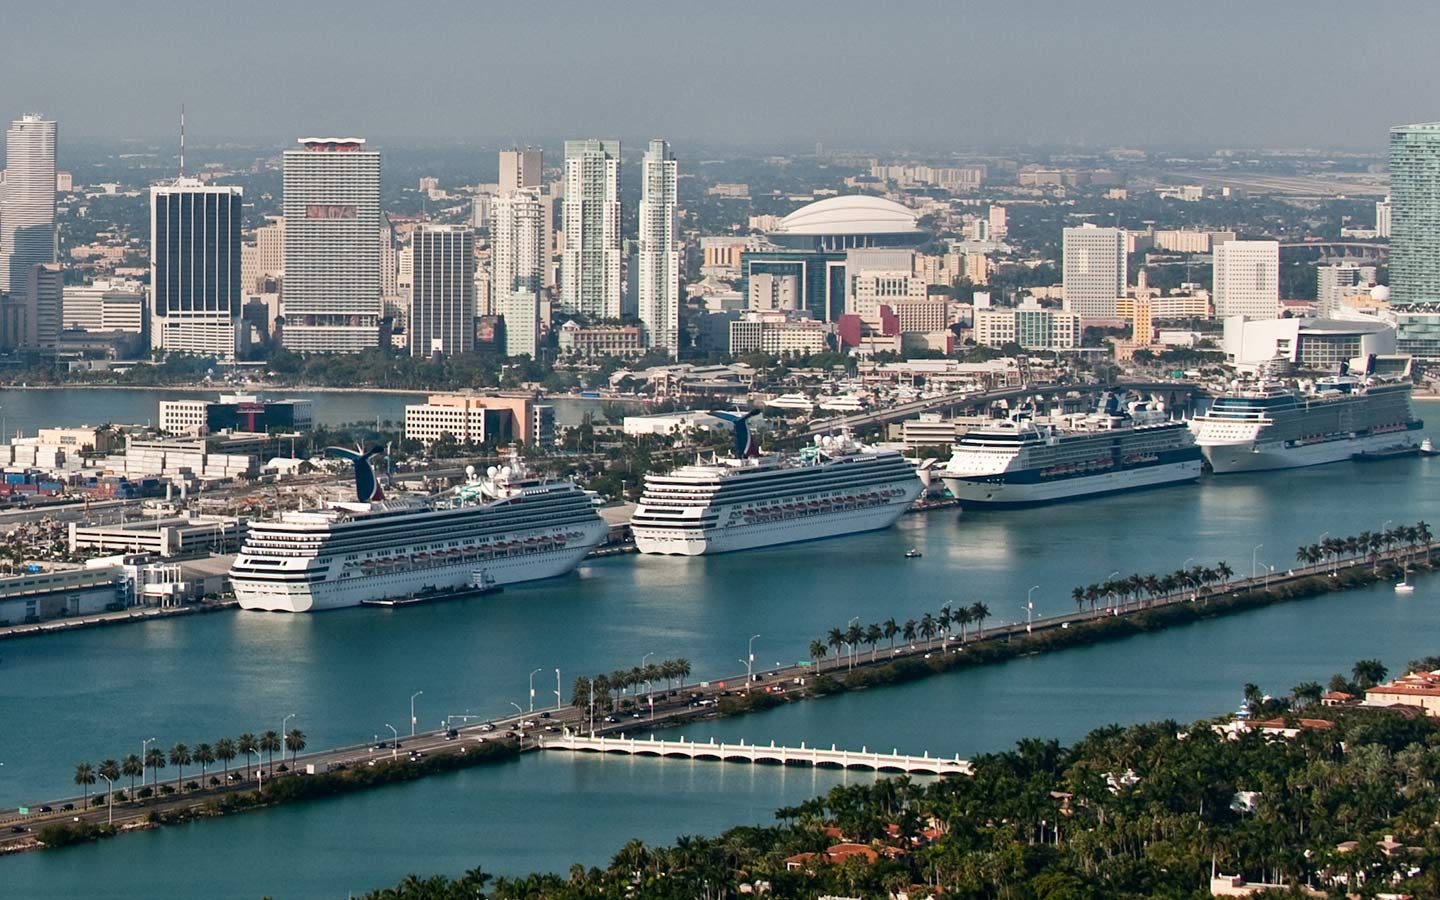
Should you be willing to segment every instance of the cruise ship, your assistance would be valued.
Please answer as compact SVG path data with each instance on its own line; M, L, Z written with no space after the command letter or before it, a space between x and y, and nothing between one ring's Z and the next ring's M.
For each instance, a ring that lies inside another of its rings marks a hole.
M940 474L948 490L965 507L1025 506L1192 481L1202 475L1202 456L1184 422L1169 419L1162 404L1139 400L1123 401L1113 393L1103 396L1097 412L1042 420L1024 412L965 433L956 443L950 459Z
M365 602L516 583L562 575L572 570L607 534L608 528L595 510L591 496L570 481L535 478L516 457L503 467L492 467L482 476L467 466L465 483L439 495L404 495L386 499L365 453L330 447L326 452L349 459L355 468L357 500L329 502L319 509L285 512L276 520L250 523L247 536L229 574L233 589L242 609L302 612L357 606Z
M1310 466L1345 460L1360 455L1378 455L1419 450L1423 423L1414 416L1411 405L1411 384L1407 377L1399 380L1344 374L1301 383L1293 387L1269 380L1248 386L1234 385L1231 390L1216 398L1206 412L1191 419L1190 427L1212 470L1217 474Z
M896 452L868 450L847 435L816 437L816 443L793 455L775 454L761 455L746 422L753 414L713 413L734 423L736 444L735 456L682 467L664 475L647 475L642 496L631 523L636 545L641 553L692 556L733 551L818 539L889 527L911 506L923 488L914 468Z

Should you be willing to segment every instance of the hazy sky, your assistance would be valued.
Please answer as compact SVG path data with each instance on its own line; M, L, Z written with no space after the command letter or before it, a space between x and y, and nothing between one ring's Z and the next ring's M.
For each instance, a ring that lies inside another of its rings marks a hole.
M229 0L28 3L0 0L0 120L37 109L61 121L62 137L155 138L171 133L182 100L196 144L228 138L281 141L305 133L352 133L394 144L404 140L506 142L562 136L613 136L746 145L962 146L1000 142L1168 145L1319 145L1382 148L1390 124L1440 119L1440 2L1231 0L1123 2L1060 0L763 0L608 0L470 0Z

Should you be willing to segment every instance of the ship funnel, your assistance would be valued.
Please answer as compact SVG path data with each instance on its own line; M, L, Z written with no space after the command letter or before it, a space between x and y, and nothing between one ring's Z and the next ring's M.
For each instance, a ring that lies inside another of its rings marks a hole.
M325 448L325 454L349 460L352 464L355 472L357 499L361 502L376 502L384 499L383 490L368 459L371 456L383 453L383 448L376 447L367 452L332 446Z
M743 414L725 411L712 411L711 415L732 423L735 437L735 450L737 458L750 458L759 456L758 440L749 428L748 420L759 414L761 410L752 410Z

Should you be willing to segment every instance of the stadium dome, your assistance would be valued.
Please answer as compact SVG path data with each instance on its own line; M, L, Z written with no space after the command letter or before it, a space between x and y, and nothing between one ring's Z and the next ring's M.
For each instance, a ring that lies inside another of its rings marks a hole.
M856 195L827 198L804 206L781 219L770 238L780 245L821 249L842 249L862 247L902 247L923 244L929 235L917 227L918 216L914 211L898 203L874 196Z

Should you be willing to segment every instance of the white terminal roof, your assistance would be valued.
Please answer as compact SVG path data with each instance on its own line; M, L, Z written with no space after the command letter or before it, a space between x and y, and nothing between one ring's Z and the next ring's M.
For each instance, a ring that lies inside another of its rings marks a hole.
M843 234L891 234L917 232L918 217L915 212L899 203L874 196L857 195L828 198L809 204L780 219L776 232L788 234L838 235Z

